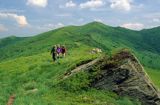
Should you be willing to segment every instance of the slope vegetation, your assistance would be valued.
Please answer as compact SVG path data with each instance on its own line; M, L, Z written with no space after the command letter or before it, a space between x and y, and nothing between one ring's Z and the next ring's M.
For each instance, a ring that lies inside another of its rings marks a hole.
M56 86L61 81L62 75L71 70L77 66L103 55L99 54L90 54L91 49L97 47L102 49L104 53L110 56L115 52L120 49L127 48L131 50L135 54L146 69L149 74L157 87L160 87L160 84L158 80L160 80L159 74L160 64L159 66L160 58L160 52L158 48L160 44L158 40L160 40L160 32L159 27L153 29L138 31L134 31L126 29L119 27L114 27L108 26L104 24L96 22L93 22L82 26L69 26L43 33L33 37L23 38L11 37L0 40L0 94L0 104L6 104L10 96L15 95L15 105L51 105L55 104L60 105L78 105L92 105L96 103L96 105L102 105L107 103L112 105L136 105L140 104L138 100L126 97L120 97L112 92L101 91L91 88L87 90L78 88L77 91L77 85L86 85L85 81L83 78L76 80L71 81L72 90L68 89L71 87L63 86ZM62 44L66 45L68 50L67 57L59 60L53 64L50 54L50 48L55 44ZM82 76L86 74L82 74Z

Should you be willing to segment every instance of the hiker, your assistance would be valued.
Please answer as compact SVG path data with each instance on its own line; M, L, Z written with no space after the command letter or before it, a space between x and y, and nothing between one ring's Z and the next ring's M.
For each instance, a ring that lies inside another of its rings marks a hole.
M60 55L62 50L60 45L57 45L56 52L57 58L60 58Z
M57 47L58 46L54 45L51 51L53 61L56 61L56 51Z
M61 50L61 52L63 57L65 57L66 53L66 49L64 45L61 47L62 52Z

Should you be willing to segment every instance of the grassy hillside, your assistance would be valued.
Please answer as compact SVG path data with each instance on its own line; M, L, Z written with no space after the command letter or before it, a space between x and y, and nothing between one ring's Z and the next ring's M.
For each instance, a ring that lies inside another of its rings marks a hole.
M103 49L108 52L114 49L121 48L129 48L133 50L137 55L140 60L143 64L144 65L150 68L154 68L159 69L160 65L156 63L159 62L160 57L158 56L160 53L158 49L160 48L159 46L160 34L159 27L154 29L138 31L134 31L126 29L119 27L111 27L97 22L93 22L82 26L70 26L54 30L44 33L41 34L37 36L31 37L21 41L18 41L9 45L5 42L2 44L7 46L2 48L0 52L0 58L1 62L3 60L15 58L22 56L28 56L45 52L50 50L51 46L54 44L60 43L61 44L65 44L69 49L77 46L77 44L81 43L94 47L98 47ZM153 61L153 58L157 58L155 59ZM148 31L148 35L146 34Z
M3 39L0 39L0 49L4 48L9 45L11 45L19 41L21 41L27 38L13 36L8 37Z
M62 86L56 86L61 82L61 78L66 71L71 69L72 68L76 67L76 65L82 63L82 61L87 61L95 58L101 55L93 55L88 52L93 48L85 45L79 45L78 47L73 49L69 51L67 57L59 60L57 62L53 63L50 58L50 54L48 52L26 57L21 57L11 60L0 63L0 87L1 85L0 92L0 104L4 105L5 104L6 104L8 99L10 95L15 94L16 94L15 104L13 105L102 105L108 103L106 104L117 105L138 105L139 103L138 101L131 99L127 97L120 97L115 94L111 92L109 92L101 91L90 88L86 90L87 89L81 89L78 85L78 89L76 85L80 82L85 84L85 80L78 77L80 81L76 80L69 83L73 84L72 88L66 88L68 87L64 85ZM78 50L79 52L76 51Z
M160 34L159 30L160 32L160 27L156 27L156 28L146 30L146 29L141 31L140 33L142 34L143 38L145 43L148 43L151 47L153 49L157 52L160 53L160 44L159 46L160 41L159 43L160 38Z
M95 58L102 55L94 55L90 54L90 50L96 47L100 48L109 56L116 51L123 48L127 48L131 50L139 59L146 69L155 84L160 88L160 84L159 82L160 78L158 74L160 74L160 49L159 51L160 43L160 31L159 27L153 29L138 31L134 31L126 29L119 27L114 27L108 26L104 24L96 22L92 22L83 26L71 26L65 27L47 32L41 34L33 37L23 38L11 37L0 40L0 94L0 104L5 105L10 95L16 94L15 105L76 105L103 105L107 103L110 105L137 105L140 103L135 99L131 99L127 97L120 97L111 92L100 91L93 89L82 89L78 90L74 87L77 83L81 82L85 84L85 80L77 77L78 80L72 81L73 87L76 90L66 90L62 87L56 86L61 80L62 75L68 70L74 68L77 64L81 64L83 61L87 61ZM52 62L51 57L49 53L51 48L54 44L65 44L69 52L66 58L61 59L54 63Z

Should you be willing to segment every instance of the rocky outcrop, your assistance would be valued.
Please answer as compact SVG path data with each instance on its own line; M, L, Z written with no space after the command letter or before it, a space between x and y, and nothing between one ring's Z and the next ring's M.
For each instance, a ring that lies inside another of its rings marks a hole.
M110 58L103 57L95 60L86 64L82 65L71 71L71 73L65 76L65 79L72 76L72 75L77 73L81 71L81 70L85 70L87 73L91 73L94 71L95 73L95 67L97 70L98 68L97 73L92 80L90 84L90 86L98 89L108 90L113 91L120 95L124 96L128 96L139 99L141 101L142 105L160 105L160 95L158 90L151 81L144 69L143 67L138 60L134 55L127 51L122 51Z

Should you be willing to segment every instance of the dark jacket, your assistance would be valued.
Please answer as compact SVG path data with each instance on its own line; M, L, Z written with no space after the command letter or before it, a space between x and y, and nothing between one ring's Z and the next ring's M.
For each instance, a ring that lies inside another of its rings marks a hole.
M56 51L54 46L51 51L51 54L55 53Z

